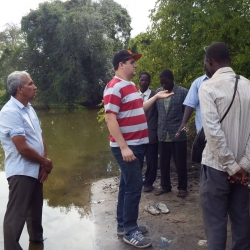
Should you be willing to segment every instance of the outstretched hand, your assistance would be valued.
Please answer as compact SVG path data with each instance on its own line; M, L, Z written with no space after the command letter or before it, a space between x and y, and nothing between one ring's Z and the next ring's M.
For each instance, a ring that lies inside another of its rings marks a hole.
M168 90L164 90L159 92L156 94L157 99L162 99L167 98L175 94L172 92L169 93Z

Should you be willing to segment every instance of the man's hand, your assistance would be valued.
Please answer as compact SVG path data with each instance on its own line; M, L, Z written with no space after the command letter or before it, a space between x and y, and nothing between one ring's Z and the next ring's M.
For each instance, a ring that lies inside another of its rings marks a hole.
M179 128L176 134L175 133L175 137L179 137L179 136L182 130L183 131L187 131L186 124L182 123Z
M136 158L134 155L133 151L128 147L124 147L126 148L121 149L121 153L123 157L123 160L126 162L130 162L135 160Z
M233 175L228 177L228 180L231 182L229 183L235 184L248 185L248 176L247 172L243 169L241 168L238 172Z
M44 167L42 165L40 168L39 175L38 179L40 183L41 183L45 182L48 178L48 173Z
M167 98L175 94L173 92L169 93L168 90L164 90L159 92L155 95L157 99L162 99Z
M43 165L42 163L43 168L47 171L48 174L50 174L53 167L52 161L48 158L44 158Z

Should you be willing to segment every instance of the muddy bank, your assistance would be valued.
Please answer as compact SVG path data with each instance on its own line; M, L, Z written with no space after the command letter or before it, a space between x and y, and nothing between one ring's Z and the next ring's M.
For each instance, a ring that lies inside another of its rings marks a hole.
M181 198L177 197L177 175L173 168L171 178L173 187L171 193L164 194L160 196L155 196L154 191L150 193L142 192L142 196L139 208L139 216L138 223L147 227L149 231L144 235L152 240L152 246L146 249L192 250L198 250L207 249L207 245L200 241L206 240L205 234L203 228L202 218L199 200L199 166L194 166L190 165L188 171L188 194L186 198ZM93 184L92 189L92 206L93 218L95 226L95 241L96 249L101 250L126 250L135 248L123 242L122 237L118 237L116 233L116 209L119 178L111 178L109 179L101 180ZM144 210L144 207L149 204L155 204L161 201L166 203L170 211L169 214L152 215ZM154 185L155 189L160 185L160 172L158 172L158 178ZM230 233L229 231L228 246L230 242ZM197 243L201 243L201 246Z

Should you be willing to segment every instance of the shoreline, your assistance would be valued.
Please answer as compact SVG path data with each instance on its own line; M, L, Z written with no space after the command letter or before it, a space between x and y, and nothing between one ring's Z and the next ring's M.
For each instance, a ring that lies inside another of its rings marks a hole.
M149 193L142 192L142 196L139 206L139 213L138 224L147 227L148 232L144 235L152 240L152 246L145 249L153 249L158 250L162 249L175 250L198 250L207 249L206 238L204 231L201 210L199 200L199 167L192 166L188 171L188 195L184 198L177 197L177 176L174 170L171 170L171 178L173 187L171 192L155 197L154 192L160 184L159 171L157 179L154 185L155 189ZM119 180L118 176L113 178L104 179L94 182L91 188L91 200L96 202L91 207L96 234L95 243L96 250L131 250L136 248L125 243L122 238L116 234L116 210L118 190ZM144 207L149 204L153 205L160 201L164 202L168 207L171 212L167 214L153 215L145 211ZM228 233L227 248L231 242L230 227Z
M45 242L44 249L61 249L60 244L65 241L64 246L66 250L75 249L98 250L131 250L136 248L125 243L122 238L116 234L116 211L119 181L119 177L111 177L92 182L89 192L89 213L79 219L79 213L74 209L66 213L61 210L62 208L54 209L56 208L45 207L43 214L44 220L45 238L48 238ZM149 193L142 192L142 196L139 206L139 213L138 224L147 227L148 232L144 235L152 240L152 246L147 248L158 250L162 249L173 250L198 250L207 249L207 245L203 242L201 246L197 243L206 240L203 225L201 211L199 200L199 167L193 166L188 168L188 194L186 198L177 197L177 175L174 169L171 170L172 192L158 196L153 195L160 184L160 171L158 171L157 179L154 185L155 189ZM144 207L149 204L153 205L161 201L168 205L170 213L166 214L153 215L145 211ZM8 190L4 172L1 173L0 178L5 184L0 196L1 200L7 203L7 196ZM28 243L28 235L25 228L19 241L25 250ZM231 242L231 235L230 228L228 225L228 235L227 248ZM4 204L0 210L3 215L6 208ZM0 245L3 245L3 238L0 236ZM63 234L66 238L60 238ZM57 226L58 232L54 230ZM83 242L85 247L83 248Z

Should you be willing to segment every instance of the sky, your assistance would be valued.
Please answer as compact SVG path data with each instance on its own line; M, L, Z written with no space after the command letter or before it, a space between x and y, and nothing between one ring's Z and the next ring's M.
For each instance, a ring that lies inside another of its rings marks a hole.
M13 23L20 26L21 18L29 13L30 9L34 10L38 8L39 3L45 2L45 0L0 0L0 31L3 31L6 27L5 25L8 23ZM155 4L156 0L114 0L122 6L127 9L132 20L131 25L133 29L131 32L131 37L135 37L137 35L142 32L146 32L147 27L150 25L150 19L148 18L149 14L149 10L153 9Z

